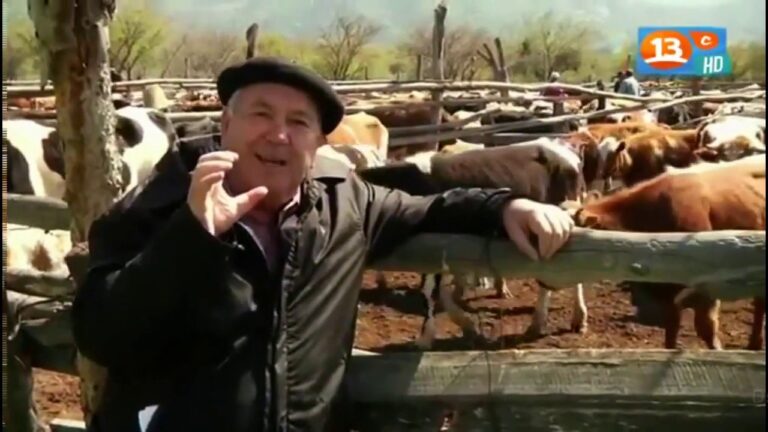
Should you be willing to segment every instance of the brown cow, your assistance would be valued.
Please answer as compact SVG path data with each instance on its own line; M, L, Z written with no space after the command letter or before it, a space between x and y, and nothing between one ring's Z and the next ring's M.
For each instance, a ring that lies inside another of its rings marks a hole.
M610 124L606 123L592 124L568 135L565 139L569 144L578 149L583 163L582 169L585 183L589 189L597 188L597 182L602 181L602 175L609 148L599 145L609 137L618 140L622 140L632 135L653 130L668 129L666 125L644 122L625 122Z
M601 152L605 151L605 168L602 172L602 177L608 183L614 179L621 180L625 186L631 186L665 172L668 166L679 168L687 167L699 161L695 151L697 147L697 137L696 130L655 130L633 135L620 141L613 138L608 138L601 143Z
M577 226L605 230L658 233L663 232L698 232L718 230L762 230L766 229L765 196L765 155L758 155L732 162L716 164L699 164L688 168L675 170L603 198L585 204L573 214ZM691 307L695 313L695 327L697 334L710 349L723 349L717 334L718 326L719 300L697 291L684 299L682 304L676 306L674 299L685 287L677 284L647 283L629 283L645 290L663 306L665 318L665 347L673 350L677 345L682 309ZM762 350L765 307L765 299L754 298L754 313L752 331L748 349Z

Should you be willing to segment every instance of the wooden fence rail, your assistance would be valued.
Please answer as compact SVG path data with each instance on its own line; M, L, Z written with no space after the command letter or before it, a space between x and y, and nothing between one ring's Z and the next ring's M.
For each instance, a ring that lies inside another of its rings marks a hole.
M456 234L421 234L406 242L391 255L369 265L371 269L426 273L471 271L486 275L499 275L509 278L536 278L557 286L571 286L577 283L604 280L679 283L706 290L722 299L737 299L765 295L765 266L766 252L764 231L721 231L694 233L634 233L576 229L567 245L551 260L535 262L522 255L511 242L505 239L486 239L475 236ZM44 226L48 229L68 229L70 218L69 211L61 201L8 194L7 223L34 226ZM39 274L9 269L6 274L6 285L17 291L40 296L70 295L75 291L67 274ZM40 292L49 288L54 292Z

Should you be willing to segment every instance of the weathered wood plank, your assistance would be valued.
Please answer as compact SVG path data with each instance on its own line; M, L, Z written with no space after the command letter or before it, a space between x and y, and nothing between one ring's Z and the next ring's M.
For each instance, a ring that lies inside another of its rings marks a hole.
M37 227L46 230L61 229L68 230L71 222L71 213L66 202L62 200L28 195L16 194L7 194L7 205L6 203L7 214L6 223Z
M352 399L362 403L398 403L422 400L458 401L465 403L498 400L506 402L549 403L557 401L600 400L646 402L680 402L757 404L756 395L765 395L765 352L726 351L622 350L586 350L517 350L486 352L465 352L393 353L377 356L355 357L349 368L347 381Z
M485 275L499 275L509 278L536 278L557 286L569 286L581 282L590 282L602 280L679 283L708 290L722 300L732 300L765 294L765 265L766 255L764 231L721 231L694 233L632 233L575 228L570 240L550 261L532 261L519 252L512 242L502 238L492 239L456 234L421 234L407 241L389 256L369 265L370 269L411 272L470 271ZM68 212L62 204L50 205L52 201L10 195L8 204L9 222L22 223L22 214L51 228L62 228L68 226ZM15 290L35 295L47 296L35 288L26 289L21 285L31 283L28 274L9 272L9 280ZM45 275L57 289L57 293L67 295L67 282L58 275ZM47 213L46 218L37 218L38 214ZM16 208L20 198L23 204Z

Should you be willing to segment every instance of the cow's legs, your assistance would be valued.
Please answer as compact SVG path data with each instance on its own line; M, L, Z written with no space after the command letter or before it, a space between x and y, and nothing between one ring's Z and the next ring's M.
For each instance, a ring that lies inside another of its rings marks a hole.
M496 296L500 298L513 299L513 294L509 289L506 283L506 279L502 277L498 277L494 279L494 287L496 292Z
M665 301L664 307L665 341L664 345L666 349L676 349L681 323L681 308L674 304L674 301L670 299L669 301Z
M432 345L436 335L435 312L435 289L439 287L442 278L440 274L422 274L421 291L425 302L424 319L421 330L421 333L415 342L418 347L422 349L429 349Z
M548 318L548 311L551 294L551 290L546 288L539 282L537 301L532 322L526 332L526 333L537 336L541 336L546 334L546 326Z
M753 303L753 317L752 326L748 349L753 350L761 350L763 346L763 334L765 326L765 298L754 298Z
M720 300L706 298L694 307L694 322L696 333L705 343L709 349L718 350L722 350L722 345L718 337Z
M382 289L386 289L387 287L387 283L386 278L384 272L380 271L376 271L376 282L377 288Z
M479 334L474 323L467 315L461 306L463 303L463 296L468 282L475 279L466 275L460 275L456 274L454 277L454 288L451 292L446 285L439 286L440 298L441 303L446 312L449 316L451 320L461 328L465 336L475 337Z
M588 320L588 313L584 298L583 283L578 283L575 289L574 298L574 306L571 325L571 330L574 332L583 334L587 332Z

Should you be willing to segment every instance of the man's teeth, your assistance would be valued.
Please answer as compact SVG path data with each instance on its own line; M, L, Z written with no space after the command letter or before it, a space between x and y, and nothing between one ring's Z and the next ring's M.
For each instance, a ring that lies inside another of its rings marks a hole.
M287 163L285 161L268 159L263 157L259 155L256 155L257 159L258 159L263 162L281 166L283 166Z

